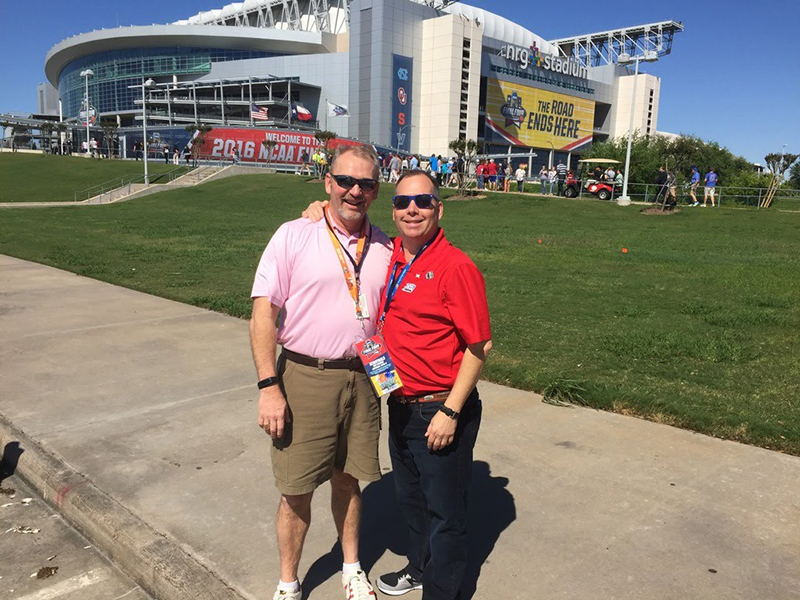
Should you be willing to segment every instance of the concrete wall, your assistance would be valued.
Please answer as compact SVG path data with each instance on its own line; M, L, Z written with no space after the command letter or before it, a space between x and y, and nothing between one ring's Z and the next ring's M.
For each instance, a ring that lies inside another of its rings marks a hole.
M420 74L416 103L419 117L416 121L418 129L412 136L412 147L425 155L435 154L450 155L454 153L448 148L449 142L462 136L468 139L477 139L483 29L481 25L461 15L448 15L423 21L423 44L421 56L415 63L415 71ZM464 45L468 41L468 50Z
M429 7L406 0L354 0L350 6L350 83L351 135L362 140L384 145L392 145L392 55L397 54L414 58L412 78L412 123L419 124L421 82L419 70L421 65L418 61L423 45L423 20L438 17L437 11ZM411 150L418 148L419 125L411 128Z
M633 99L634 75L627 75L618 78L615 83L615 97L611 111L612 117L610 132L611 137L627 136L629 130L631 111L633 111L633 132L637 131L642 135L653 135L657 130L657 125L661 79L652 75L639 73L636 88L636 97Z

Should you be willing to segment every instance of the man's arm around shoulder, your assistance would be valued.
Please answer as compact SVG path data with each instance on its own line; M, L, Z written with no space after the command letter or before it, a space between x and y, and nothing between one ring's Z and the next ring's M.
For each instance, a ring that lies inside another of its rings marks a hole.
M251 349L259 380L277 376L276 356L277 340L277 329L276 322L280 312L280 308L272 303L268 297L257 297L254 301L250 325ZM288 405L279 385L273 385L260 390L259 403L258 425L274 439L283 438L285 424L290 421Z

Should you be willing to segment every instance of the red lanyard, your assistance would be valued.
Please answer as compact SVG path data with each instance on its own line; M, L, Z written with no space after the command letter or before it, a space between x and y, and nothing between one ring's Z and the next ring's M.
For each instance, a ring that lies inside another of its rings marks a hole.
M360 272L367 254L368 248L367 232L368 224L365 217L361 233L358 242L355 260L350 254L341 242L334 232L329 217L329 207L325 208L325 219L329 236L333 245L341 266L344 278L351 296L355 304L356 316L360 321L364 319L362 308L360 304ZM345 257L353 264L354 273L351 272Z

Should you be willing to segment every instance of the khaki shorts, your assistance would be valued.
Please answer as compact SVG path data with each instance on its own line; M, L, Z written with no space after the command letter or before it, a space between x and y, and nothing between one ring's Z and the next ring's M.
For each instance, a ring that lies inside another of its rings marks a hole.
M715 187L705 187L704 190L706 196L711 197L713 198L715 194Z
M278 490L284 495L299 495L311 492L331 478L335 468L363 481L376 481L381 477L378 455L381 421L380 403L365 373L340 369L320 369L291 362L281 355L278 362L278 371L292 419L285 429L283 438L274 440L271 453L273 472Z

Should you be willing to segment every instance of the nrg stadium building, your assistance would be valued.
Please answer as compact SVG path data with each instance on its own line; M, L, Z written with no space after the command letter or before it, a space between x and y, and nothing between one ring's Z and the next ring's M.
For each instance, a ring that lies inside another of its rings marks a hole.
M159 144L176 145L188 142L187 125L203 123L214 127L206 142L208 153L224 156L237 146L245 162L267 160L258 140L275 139L271 162L298 162L300 146L313 147L313 130L323 128L346 138L408 153L448 155L448 142L457 138L477 139L484 154L537 154L530 167L563 161L569 164L593 142L627 134L632 112L634 129L645 135L656 133L661 79L640 72L634 99L632 68L622 65L638 59L652 60L671 51L674 34L683 28L680 22L668 21L553 40L547 39L502 16L454 0L244 0L170 24L111 28L78 34L55 45L46 56L45 71L49 83L39 86L40 114L57 114L63 121L83 123L88 118L98 131L96 119L117 119L120 154L125 155L140 138L143 103L149 132Z

